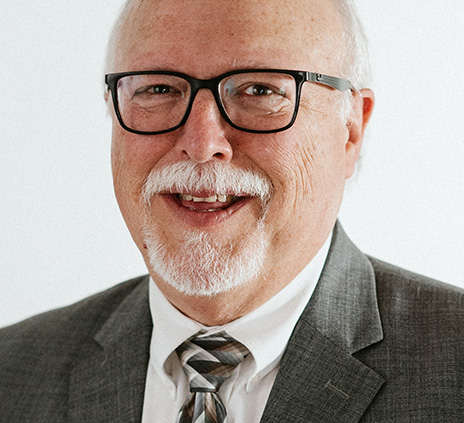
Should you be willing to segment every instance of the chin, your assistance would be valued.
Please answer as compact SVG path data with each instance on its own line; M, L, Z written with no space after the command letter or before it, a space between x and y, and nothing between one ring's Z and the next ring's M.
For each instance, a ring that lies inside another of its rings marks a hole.
M230 241L224 244L219 244L210 233L198 230L185 232L183 237L184 241L181 246L173 247L161 239L154 230L145 228L145 241L151 270L155 273L166 283L184 295L207 297L225 293L244 285L257 278L262 271L269 243L266 238L263 224L259 222L255 229L245 237L236 241Z

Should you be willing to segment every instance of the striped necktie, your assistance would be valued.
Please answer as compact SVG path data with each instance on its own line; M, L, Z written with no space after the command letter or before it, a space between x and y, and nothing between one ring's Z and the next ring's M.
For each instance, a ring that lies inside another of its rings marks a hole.
M190 392L179 413L178 423L223 423L227 414L225 407L217 392L224 381L229 378L233 371L243 360L249 352L244 346L224 332L220 332L213 335L207 336L199 334L180 345L176 350L184 370L189 380Z

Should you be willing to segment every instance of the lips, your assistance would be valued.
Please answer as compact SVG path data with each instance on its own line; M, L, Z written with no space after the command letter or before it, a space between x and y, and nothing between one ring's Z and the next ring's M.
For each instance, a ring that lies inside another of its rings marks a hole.
M177 221L176 225L180 224L179 229L185 225L189 228L207 228L222 227L222 224L235 216L241 215L241 210L255 197L249 196L237 196L222 194L216 194L210 191L197 191L186 193L163 193L159 197L166 205Z
M210 193L206 194L195 195L191 194L177 194L176 196L181 206L191 211L204 212L217 212L226 210L242 198L247 198L224 194L213 194Z

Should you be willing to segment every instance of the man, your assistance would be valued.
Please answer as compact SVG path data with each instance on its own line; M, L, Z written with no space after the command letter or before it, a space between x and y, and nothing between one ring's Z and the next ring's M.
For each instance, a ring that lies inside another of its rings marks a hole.
M373 93L365 87L367 70L364 43L358 22L348 1L297 0L289 2L250 0L225 1L129 0L112 34L107 61L107 101L113 117L112 164L116 197L125 220L151 275L134 279L65 309L56 310L3 330L0 334L0 422L323 422L461 422L464 418L463 363L464 296L460 290L402 270L363 255L349 240L336 220L346 180L353 174L364 134L374 103Z

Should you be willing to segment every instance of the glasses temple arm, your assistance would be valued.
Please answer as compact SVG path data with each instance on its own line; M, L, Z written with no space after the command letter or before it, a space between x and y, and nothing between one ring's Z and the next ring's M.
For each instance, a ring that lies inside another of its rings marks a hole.
M325 85L330 87L341 91L345 91L353 88L351 83L347 80L318 73L308 72L306 74L306 80L309 82L314 82Z

